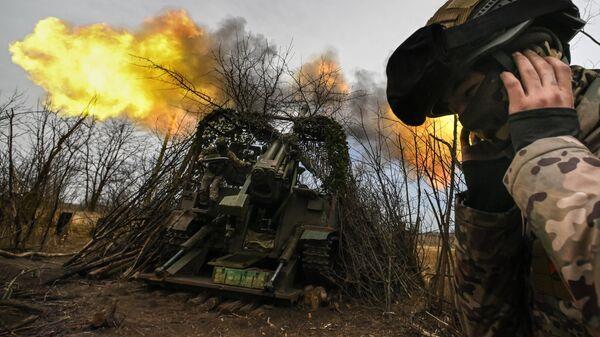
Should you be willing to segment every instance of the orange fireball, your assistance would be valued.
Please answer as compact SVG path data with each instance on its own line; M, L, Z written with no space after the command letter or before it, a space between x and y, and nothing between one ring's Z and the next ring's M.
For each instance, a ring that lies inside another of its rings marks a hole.
M450 170L453 159L456 155L452 151L455 133L455 120L453 115L445 116L433 119L427 119L423 125L416 127L409 127L400 122L388 107L385 118L387 124L386 129L393 134L397 149L402 148L402 159L419 169L419 175L425 178L426 181L435 187L440 188L446 187L449 183L451 179ZM457 123L456 130L456 135L460 135L461 125ZM400 155L399 151L392 155Z
M123 115L142 122L151 127L170 128L175 122L180 122L186 116L179 108L181 100L180 93L163 82L156 80L157 73L150 68L139 65L146 59L186 74L205 74L212 66L209 50L211 41L207 34L191 20L185 11L170 11L161 16L146 20L140 29L133 31L114 28L102 23L79 27L74 27L59 19L51 17L39 21L33 32L22 40L12 43L9 48L13 62L27 71L31 80L45 90L55 107L68 116L80 114L93 101L87 112L101 120ZM209 94L213 90L208 79L199 77L193 80L196 87Z

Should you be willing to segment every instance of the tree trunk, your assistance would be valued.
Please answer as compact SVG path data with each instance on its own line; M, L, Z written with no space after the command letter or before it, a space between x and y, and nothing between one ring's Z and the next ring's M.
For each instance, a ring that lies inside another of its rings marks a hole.
M156 184L153 180L156 180L163 164L164 158L169 141L171 136L171 132L169 130L165 135L163 141L161 149L159 155L155 164L152 171L151 176L149 180L147 180L151 182L151 186L147 193L145 198L144 203L145 204L149 203L152 199L152 198Z

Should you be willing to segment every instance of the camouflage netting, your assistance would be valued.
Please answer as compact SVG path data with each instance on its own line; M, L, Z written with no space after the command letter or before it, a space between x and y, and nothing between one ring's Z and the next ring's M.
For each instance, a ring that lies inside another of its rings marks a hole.
M314 170L314 174L320 178L326 190L331 191L342 191L347 187L347 183L350 178L350 160L346 135L341 125L331 118L324 116L312 116L314 117L299 118L294 125L294 132L298 138L298 145L305 156L308 158L309 164Z

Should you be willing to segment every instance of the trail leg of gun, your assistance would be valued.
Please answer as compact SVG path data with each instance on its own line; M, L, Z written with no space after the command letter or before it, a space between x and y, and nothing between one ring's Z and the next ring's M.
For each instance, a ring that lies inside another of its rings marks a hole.
M202 240L210 233L212 232L212 227L204 226L189 239L181 245L182 248L172 257L165 263L161 267L156 268L155 273L159 277L166 276L166 270L171 266L178 260L188 251L195 246Z
M265 285L265 289L268 291L274 291L274 284L282 270L284 266L288 263L292 256L299 242L301 236L303 232L303 227L298 227L293 237L288 243L280 257L280 262L276 269L271 278Z

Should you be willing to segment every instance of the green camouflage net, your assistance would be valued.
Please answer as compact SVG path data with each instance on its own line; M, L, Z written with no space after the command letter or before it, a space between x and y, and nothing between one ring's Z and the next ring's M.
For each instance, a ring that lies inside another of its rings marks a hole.
M346 135L341 125L332 118L324 116L314 116L296 119L294 125L294 132L297 136L298 140L298 145L311 166L314 170L316 175L321 179L323 186L326 190L339 192L346 188L350 175L350 159Z
M350 174L350 160L346 135L341 125L333 119L325 116L300 117L292 119L292 134L282 134L273 125L278 120L270 116L262 114L240 114L233 110L215 110L204 117L198 124L192 151L195 155L204 149L213 145L217 138L224 137L231 143L244 144L267 144L278 138L285 138L298 152L304 166L322 182L321 189L329 192L340 191L346 187L348 178ZM194 161L189 161L192 166Z

